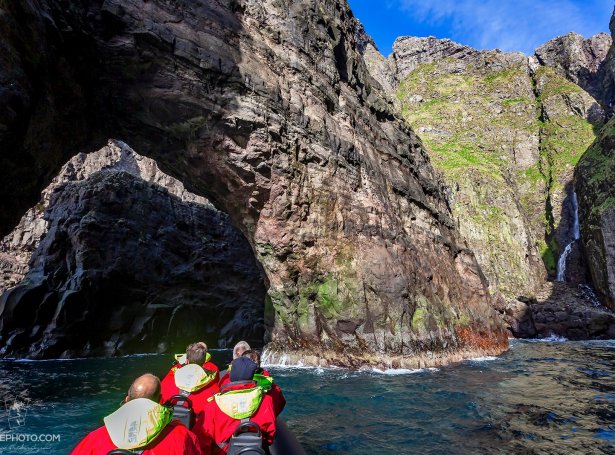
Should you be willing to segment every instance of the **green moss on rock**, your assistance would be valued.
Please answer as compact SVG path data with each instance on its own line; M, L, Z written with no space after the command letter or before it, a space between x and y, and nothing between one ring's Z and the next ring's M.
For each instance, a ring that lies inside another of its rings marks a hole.
M524 60L496 70L478 61L466 63L463 71L459 71L460 62L450 58L418 66L401 84L397 94L405 118L421 137L436 168L440 170L451 187L456 189L452 210L462 233L474 251L494 290L515 297L524 292L530 294L532 286L540 282L542 270L528 268L527 253L542 257L547 272L554 272L559 245L552 237L558 222L563 192L580 157L594 138L596 127L570 108L570 102L587 102L589 96L581 88L547 68L539 68L533 81ZM555 202L555 211L549 210Z

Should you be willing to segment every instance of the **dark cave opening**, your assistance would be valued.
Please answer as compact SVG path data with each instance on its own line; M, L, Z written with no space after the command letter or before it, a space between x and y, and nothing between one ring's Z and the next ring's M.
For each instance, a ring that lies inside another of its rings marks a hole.
M65 172L56 187L50 189L48 207L39 215L47 221L47 230L31 257L28 271L18 285L6 291L0 298L0 354L4 356L42 358L111 355L151 352L182 352L186 345L197 340L205 341L210 347L229 347L242 338L256 346L262 346L265 332L264 317L267 279L247 239L231 222L229 216L198 196L188 193L178 181L161 173L155 164L157 184L146 180L139 174L143 162L154 162L138 155L118 140L105 148L117 153L120 159L93 172L83 158L71 161L62 170L77 176L79 165L92 174L81 180L71 180ZM97 160L96 152L89 157L92 162ZM27 229L27 224L16 229Z

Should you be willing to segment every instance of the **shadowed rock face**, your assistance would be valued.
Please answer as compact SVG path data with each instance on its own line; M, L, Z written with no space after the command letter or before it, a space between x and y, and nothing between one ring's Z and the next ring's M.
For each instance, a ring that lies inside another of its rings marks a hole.
M575 184L579 197L579 216L581 224L581 238L594 286L602 302L615 311L615 188L613 179L615 175L615 119L611 119L603 128L595 142L583 155L575 171Z
M361 29L344 1L204 1L176 3L108 0L101 2L42 1L42 10L24 3L36 20L47 25L42 33L61 35L63 45L42 48L44 55L62 55L73 45L81 52L68 54L66 65L80 68L73 88L87 100L81 112L96 112L96 122L83 118L93 137L118 136L155 160L164 171L180 179L191 192L206 196L245 232L270 282L265 315L272 352L314 353L316 362L358 365L362 363L411 365L424 352L423 363L434 364L478 352L499 352L507 346L506 336L491 307L483 276L471 252L460 243L449 213L445 188L434 173L420 141L396 114L393 106L369 74L360 51L367 46ZM38 164L47 155L44 147L25 147L29 137L50 124L30 118L30 130L14 135L15 150L28 152ZM18 56L28 51L9 44L9 51ZM30 25L22 25L24 39L41 40L28 35ZM90 145L97 142L83 133L79 136ZM49 159L58 168L62 158ZM96 185L114 185L100 180Z
M12 235L3 242L6 256L20 259L31 254L29 269L20 284L4 293L0 299L2 354L14 356L43 357L102 355L165 351L182 349L195 339L205 339L211 345L224 347L243 338L258 345L263 337L263 304L266 291L262 273L245 238L229 221L228 216L216 210L204 199L186 192L179 182L161 173L152 161L137 155L124 144L113 142L99 151L87 156L79 155L70 161L46 191L37 211L31 211ZM40 233L27 233L19 228L40 225Z
M550 282L545 284L535 297L524 301L515 300L507 302L500 300L497 305L510 327L511 333L517 338L543 338L553 336L558 336L573 340L596 339L612 339L615 335L615 313L602 305L596 298L591 287L584 285L577 286L570 283L558 282Z

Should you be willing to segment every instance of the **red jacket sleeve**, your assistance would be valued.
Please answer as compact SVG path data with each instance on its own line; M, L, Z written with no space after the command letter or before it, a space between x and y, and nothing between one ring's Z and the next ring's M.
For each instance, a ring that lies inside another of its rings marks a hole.
M169 399L172 396L179 393L179 390L175 384L175 379L174 375L176 367L173 367L165 376L161 381L161 403L163 403Z
M259 409L253 419L259 423L263 436L263 438L269 446L272 444L275 436L276 428L276 417L274 410L273 402L270 395L265 395Z
M216 403L212 401L207 403L205 407L204 412L200 413L194 425L192 430L196 436L200 449L204 455L207 455L218 452L213 449L218 449L214 439L214 435L213 414L214 410L211 405Z
M71 452L71 455L96 455L106 453L116 448L116 447L112 442L105 427L101 427L89 433Z
M184 446L184 455L204 455L200 448L198 441L195 434L188 430Z
M93 449L92 445L96 446L92 436L93 433L90 433L83 439L80 442L73 450L70 455L89 455L93 453L92 449Z
M278 385L274 383L268 393L271 396L273 404L273 408L276 416L278 416L283 410L285 406L286 401L281 389Z

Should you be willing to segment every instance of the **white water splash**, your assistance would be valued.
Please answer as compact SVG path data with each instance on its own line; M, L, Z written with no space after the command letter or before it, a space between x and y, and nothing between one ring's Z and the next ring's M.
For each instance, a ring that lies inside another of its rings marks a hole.
M395 376L396 375L400 375L415 374L425 372L436 372L440 370L437 368L433 368L411 369L389 369L383 370L375 368L367 371L378 374Z
M603 309L604 308L595 293L593 289L590 285L583 284L579 284L578 288L579 288L584 298L588 303L597 308Z
M572 211L572 216L573 220L572 225L572 239L566 246L559 258L557 266L557 272L556 281L565 282L566 264L567 258L571 251L573 243L580 238L580 227L578 213L578 204L576 192L573 191L570 198Z
M494 361L498 359L497 357L493 356L485 356L481 357L474 358L466 359L471 362L483 362Z
M544 338L536 339L529 339L523 340L526 342L565 342L569 341L568 339L562 336L555 335L551 335L549 336Z

